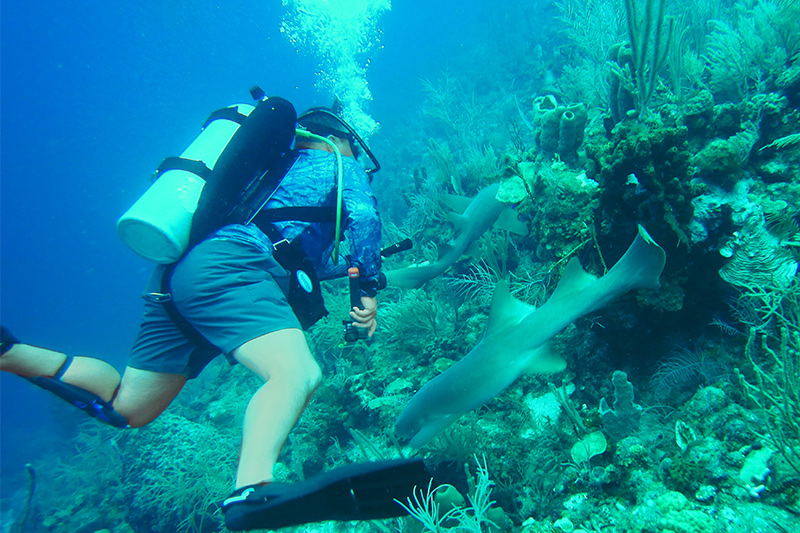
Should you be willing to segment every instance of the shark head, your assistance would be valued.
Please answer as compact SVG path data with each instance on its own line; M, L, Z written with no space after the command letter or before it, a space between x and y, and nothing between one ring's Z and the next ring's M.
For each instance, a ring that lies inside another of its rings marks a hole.
M388 284L403 288L419 288L431 279L440 275L448 269L466 253L488 229L494 226L518 234L525 235L529 232L527 226L517 218L517 213L495 198L500 184L494 184L483 188L473 199L452 195L443 195L438 199L455 211L450 218L457 231L457 235L450 243L441 245L440 250L442 254L437 262L423 266L416 266L393 270L386 273Z
M408 445L414 449L418 449L424 446L428 443L442 431L460 417L462 413L442 413L433 411L427 416L419 418L405 410L397 419L395 425L395 433L402 439L408 441Z

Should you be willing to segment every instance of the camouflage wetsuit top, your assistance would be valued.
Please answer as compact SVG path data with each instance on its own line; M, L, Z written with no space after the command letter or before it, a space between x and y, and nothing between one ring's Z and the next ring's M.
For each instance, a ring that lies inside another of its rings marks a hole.
M370 185L368 175L352 158L343 157L343 201L342 224L348 245L348 260L340 259L338 265L333 265L331 256L334 245L335 221L325 222L285 221L274 223L284 237L291 241L297 240L312 263L319 278L326 279L344 276L348 266L357 266L360 271L361 290L363 296L375 296L380 268L380 242L382 229L375 198ZM297 159L265 206L265 210L289 207L318 207L335 208L337 193L335 174L336 155L325 151L301 149ZM265 238L254 225L244 228L227 226L215 232L217 236L233 237L232 233L255 244Z

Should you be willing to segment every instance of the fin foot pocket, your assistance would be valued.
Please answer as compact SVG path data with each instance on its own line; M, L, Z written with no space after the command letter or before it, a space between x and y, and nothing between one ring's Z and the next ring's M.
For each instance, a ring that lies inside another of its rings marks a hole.
M341 521L383 519L406 515L407 511L395 500L404 501L413 495L414 487L426 487L432 478L421 459L400 459L350 465L338 468L301 482L292 484L274 483L244 487L233 493L222 505L227 529L237 531L259 529L272 529L327 520Z

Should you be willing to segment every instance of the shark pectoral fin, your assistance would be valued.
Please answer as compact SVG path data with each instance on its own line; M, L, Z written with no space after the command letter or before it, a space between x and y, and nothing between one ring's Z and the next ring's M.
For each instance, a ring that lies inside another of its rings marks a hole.
M467 248L464 252L463 256L464 255L471 256L469 257L477 258L481 256L481 247L479 241L473 241Z
M488 321L484 335L488 337L499 330L515 326L525 317L534 311L535 307L519 300L512 296L505 281L499 281L496 286L494 292Z
M438 259L440 261L443 257L452 253L455 247L450 243L445 243L447 244L442 244L437 247Z
M458 195L442 194L437 198L440 202L454 211L459 214L463 213L474 199Z
M551 298L553 300L563 297L568 297L581 291L599 278L583 270L577 257L573 257L568 262L562 274L562 276Z
M566 369L566 362L552 347L550 343L546 343L529 354L529 358L524 369L526 373L533 374L551 374L560 372Z
M464 231L468 227L470 222L468 218L463 215L455 213L448 213L447 216L448 220L452 223L457 231Z
M508 207L501 212L497 220L494 224L496 228L508 231L523 236L528 234L529 230L526 224L519 220L517 213L512 208Z

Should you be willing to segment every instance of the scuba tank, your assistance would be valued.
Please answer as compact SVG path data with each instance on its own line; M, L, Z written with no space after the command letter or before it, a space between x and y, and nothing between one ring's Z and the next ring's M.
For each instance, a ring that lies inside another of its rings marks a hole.
M212 113L199 136L180 156L165 159L156 172L154 182L142 196L117 222L117 231L124 243L139 255L156 263L167 264L176 262L192 246L226 224L241 223L243 195L253 187L274 190L293 161L291 146L294 137L297 115L291 103L279 97L266 97L259 91L256 106L238 104Z
M255 107L244 104L238 104L213 113L209 118L201 133L180 156L165 159L156 171L153 182L149 188L117 222L117 232L122 241L137 254L155 263L168 264L178 260L188 248L193 216L197 208L202 191L218 159L239 128L242 122Z

